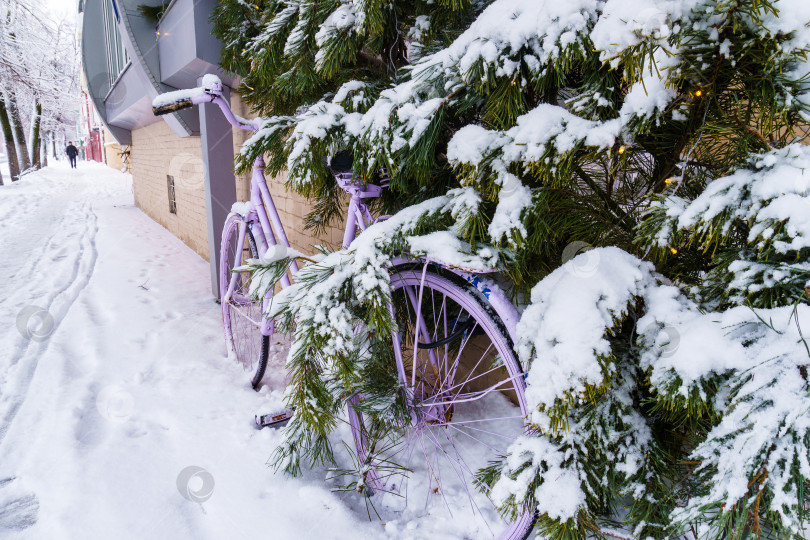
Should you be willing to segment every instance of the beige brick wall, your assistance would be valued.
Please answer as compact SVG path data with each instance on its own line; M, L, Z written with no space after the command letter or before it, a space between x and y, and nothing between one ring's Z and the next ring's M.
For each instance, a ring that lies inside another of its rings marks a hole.
M121 153L121 147L115 140L111 132L104 127L104 142L105 140L104 151L105 159L108 166L117 170L122 170L123 164Z
M208 244L206 220L203 167L200 137L179 138L163 120L132 131L131 164L135 202L144 212L171 232L204 258L208 259ZM167 175L172 175L175 180L176 214L169 213Z
M119 171L122 169L123 165L121 154L121 147L116 144L107 144L104 149L106 162L107 165L112 168Z
M290 243L295 248L304 253L315 253L314 246L318 244L327 246L332 249L340 248L343 238L343 223L336 223L320 235L313 235L312 231L304 229L306 214L310 211L311 205L306 199L293 192L287 191L284 184L286 180L286 173L267 180L268 187L280 216ZM240 98L238 94L234 92L231 96L231 106L235 113L243 117L251 118L254 116ZM245 202L249 197L249 175L237 178L237 199ZM250 136L250 132L239 130L234 130L234 153L237 154L245 140Z

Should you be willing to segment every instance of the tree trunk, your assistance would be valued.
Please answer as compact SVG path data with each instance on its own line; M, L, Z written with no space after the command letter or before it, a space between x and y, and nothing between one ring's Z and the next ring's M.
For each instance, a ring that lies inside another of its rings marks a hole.
M31 138L31 142L32 164L35 169L39 170L42 166L40 157L41 155L41 121L42 105L37 101L35 100L34 113L32 121Z
M17 155L21 171L24 172L30 168L31 164L27 148L24 130L17 106L13 95L6 95L6 106L8 110L9 119L13 130L17 146Z
M42 139L41 146L41 155L40 153L41 160L41 164L43 168L48 166L48 135L46 132L45 135Z
M55 133L51 132L51 136L50 138L51 142L51 146L52 156L55 160L59 160L58 159L56 151L56 141L57 137Z
M20 175L20 168L15 145L13 133L9 119L3 96L0 94L0 125L5 143L5 149L8 156L9 170L12 182L18 180Z

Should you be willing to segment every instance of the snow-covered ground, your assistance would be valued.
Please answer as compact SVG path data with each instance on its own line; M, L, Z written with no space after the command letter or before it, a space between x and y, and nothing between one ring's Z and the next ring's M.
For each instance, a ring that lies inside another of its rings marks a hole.
M373 538L393 533L329 490L322 471L308 471L301 480L275 474L266 464L281 436L279 430L253 430L252 415L281 406L281 379L271 377L261 393L250 391L244 371L227 360L219 322L219 307L210 297L208 264L134 206L129 177L100 165L81 162L75 171L60 163L0 188L0 420L0 539L238 539Z

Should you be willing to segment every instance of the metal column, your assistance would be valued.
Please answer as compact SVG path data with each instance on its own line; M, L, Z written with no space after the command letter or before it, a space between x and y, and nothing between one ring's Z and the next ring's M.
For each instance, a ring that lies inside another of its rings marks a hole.
M219 298L218 264L220 256L222 230L233 203L236 202L236 195L232 128L217 105L208 103L200 106L200 125L206 209L206 217L208 233L209 256L212 290L215 298ZM223 97L229 100L229 90L223 86ZM198 85L202 84L200 78Z

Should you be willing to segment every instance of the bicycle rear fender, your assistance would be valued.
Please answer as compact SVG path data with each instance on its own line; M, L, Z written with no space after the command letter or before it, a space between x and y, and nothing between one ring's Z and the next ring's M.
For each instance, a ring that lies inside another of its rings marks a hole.
M517 345L516 326L520 318L518 311L514 305L495 282L485 277L450 268L449 270L463 278L471 284L485 296L493 309L503 322L512 340L513 344Z
M516 326L520 318L518 311L514 305L494 281L479 274L470 272L432 260L420 259L416 261L412 258L398 257L391 260L392 266L417 263L426 264L433 264L460 277L472 285L486 298L494 312L500 317L513 343L517 344Z

